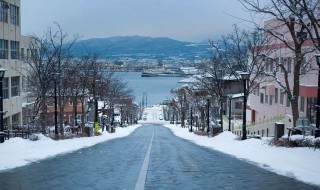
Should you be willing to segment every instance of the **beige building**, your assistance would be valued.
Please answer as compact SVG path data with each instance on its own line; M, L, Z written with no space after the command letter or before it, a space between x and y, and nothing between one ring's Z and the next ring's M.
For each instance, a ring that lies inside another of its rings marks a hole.
M20 57L20 46L21 28L20 5L20 0L7 0L5 1L1 0L0 3L0 68L7 69L5 76L3 80L3 87L4 119L4 126L10 128L13 126L18 126L22 124L22 99L21 95L22 83L21 69L22 63L19 59Z

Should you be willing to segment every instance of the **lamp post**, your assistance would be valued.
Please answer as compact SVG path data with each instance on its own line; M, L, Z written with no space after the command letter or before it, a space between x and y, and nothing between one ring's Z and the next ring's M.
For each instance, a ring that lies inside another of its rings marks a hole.
M6 69L0 68L0 99L1 97L0 104L0 143L3 143L4 141L4 135L3 118L3 113L4 115L3 106L3 80L5 73Z
M209 137L210 127L210 115L209 117L210 113L210 97L208 94L207 99L207 132Z
M223 99L224 98L220 97L220 115L221 125L220 132L223 132Z
M57 76L59 76L59 73L55 73L53 74L54 78L54 116L55 132L55 136L57 137L59 133L58 132L58 114L57 110L58 110L57 106L58 102L57 97Z
M317 99L317 107L316 122L316 126L319 130L320 110L320 106L319 108L320 104L320 54L317 54L316 56L316 60L318 67L319 65L318 78L318 84Z
M94 90L93 88L94 92L93 94L94 98L94 111L95 109L94 116L94 129L95 133L98 133L99 128L98 119L98 97L96 93L96 83L100 81L99 80L95 80L94 87L93 85Z
M228 96L229 100L229 111L228 109L229 115L229 122L228 131L231 131L231 105L232 95L230 95Z
M190 113L190 132L193 132L192 126L193 122L193 115L192 111L193 113L192 106L190 106L190 110L191 108Z
M243 140L247 139L246 124L246 104L247 106L246 85L247 81L249 78L249 73L245 72L241 73L240 74L243 81L244 96L243 97L243 119L242 136L242 140Z

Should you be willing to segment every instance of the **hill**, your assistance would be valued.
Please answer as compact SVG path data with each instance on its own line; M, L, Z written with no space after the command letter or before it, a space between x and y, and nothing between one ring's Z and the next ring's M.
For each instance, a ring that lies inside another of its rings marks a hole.
M97 53L100 58L128 57L137 58L153 58L160 59L172 57L177 57L190 59L194 59L200 57L208 57L209 54L208 49L208 45L185 42L179 41L164 37L154 38L150 37L136 36L117 36L119 37L101 38L96 38L85 40L80 41L76 43L73 52L76 57L81 57L81 55L89 53Z

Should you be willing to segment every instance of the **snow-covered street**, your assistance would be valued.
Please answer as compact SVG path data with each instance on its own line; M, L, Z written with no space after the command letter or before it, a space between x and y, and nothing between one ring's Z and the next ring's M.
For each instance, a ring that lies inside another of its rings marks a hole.
M236 136L229 132L224 132L216 137L210 138L206 136L200 136L189 132L188 128L182 128L178 125L168 124L161 118L162 108L158 106L145 109L147 117L146 121L139 121L139 123L146 123L161 124L173 131L175 135L199 145L223 152L239 159L241 159L270 171L286 176L297 179L303 182L320 186L320 181L318 175L320 167L316 162L320 157L320 150L309 148L289 148L269 146L267 139L250 139L243 141L235 140ZM105 132L100 136L85 138L78 138L65 140L55 141L43 136L37 141L31 141L19 138L13 138L0 145L1 154L0 155L0 170L6 170L32 163L57 155L75 151L85 147L89 147L102 142L117 138L126 137L142 125L138 124L122 128L117 128L116 133L109 133Z

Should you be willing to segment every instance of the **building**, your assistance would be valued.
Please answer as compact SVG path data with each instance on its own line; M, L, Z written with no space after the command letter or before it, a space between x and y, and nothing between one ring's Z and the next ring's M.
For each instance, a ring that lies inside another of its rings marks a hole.
M303 63L300 72L299 97L289 97L284 87L280 85L276 80L277 80L283 83L285 79L285 72L288 72L288 81L292 90L293 84L294 68L296 61L294 52L290 49L289 49L287 45L276 39L272 39L266 47L264 47L264 51L268 52L263 60L266 67L265 73L269 74L273 73L276 75L276 79L259 81L260 80L255 81L257 86L250 95L248 105L251 112L251 123L257 123L268 120L271 121L275 118L279 118L281 115L286 127L293 127L291 101L298 101L299 117L307 117L311 123L315 123L316 118L315 109L317 95L318 69L315 58L316 51L314 51L313 45L308 37L309 36L304 36L305 41L302 46L303 56ZM280 33L286 35L282 38L292 41L292 39L285 27L278 27L282 25L279 20L273 19L266 22L264 27L268 29L272 28ZM283 68L279 67L283 64Z
M21 95L22 85L21 87L22 81L21 73L22 63L19 59L20 57L20 46L21 28L20 5L20 0L8 0L4 1L0 1L0 68L7 69L5 76L3 80L3 87L4 119L4 128L8 127L10 128L22 125L22 99Z

